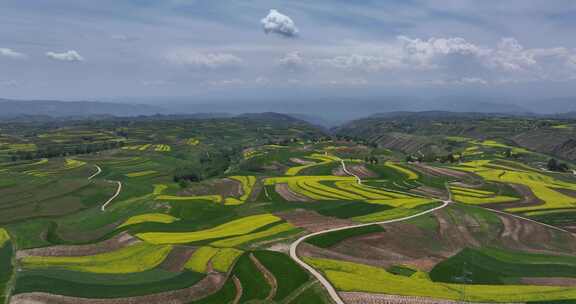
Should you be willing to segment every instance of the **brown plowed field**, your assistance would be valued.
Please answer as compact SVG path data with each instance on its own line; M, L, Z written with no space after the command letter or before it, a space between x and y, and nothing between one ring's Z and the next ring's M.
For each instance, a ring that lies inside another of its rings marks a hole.
M457 304L461 303L472 304L487 304L485 303L477 303L458 301L428 298L423 297L405 296L391 295L381 294L377 294L358 292L340 292L340 297L341 295L343 301L348 304Z
M53 256L67 256L69 257L94 255L114 251L141 241L125 232L123 232L113 238L99 243L86 245L78 245L74 246L66 245L61 245L48 247L23 250L18 251L16 257L20 258L28 256L42 256L46 257Z
M472 176L470 173L456 170L447 168L442 168L430 166L420 163L413 163L412 165L416 168L425 173L430 174L435 176L446 177L450 177L459 179L468 178Z
M300 209L295 210L291 211L276 213L275 215L283 219L293 225L297 227L302 228L310 232L315 232L322 231L334 228L349 226L356 224L349 220L341 219L325 216L313 211Z
M528 187L524 185L518 184L509 184L514 190L522 196L522 200L511 202L499 203L483 204L483 207L500 210L502 210L510 208L527 207L543 205L545 203L535 196L532 190Z
M366 168L365 165L361 164L356 164L354 165L349 165L347 166L347 170L351 173L361 178L368 178L375 177L378 175ZM332 171L333 175L340 176L348 176L350 175L346 173L341 166L339 166Z
M307 202L311 201L311 199L305 196L300 194L293 191L289 188L288 184L284 183L280 184L276 184L275 187L275 191L287 201L296 202Z
M159 266L159 268L172 272L180 272L184 270L184 266L196 249L197 248L182 246L175 246L172 250L164 260Z

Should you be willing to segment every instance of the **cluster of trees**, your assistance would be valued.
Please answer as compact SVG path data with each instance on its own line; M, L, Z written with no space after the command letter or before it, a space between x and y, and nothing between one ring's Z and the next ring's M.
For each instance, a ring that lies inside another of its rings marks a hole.
M504 157L509 158L517 159L520 158L520 154L516 153L512 153L514 152L510 149L508 149L503 153L504 155Z
M570 167L565 163L562 163L553 158L548 161L547 166L548 170L558 172L568 172L570 171Z
M368 157L368 156L364 158L365 163L370 164L377 164L379 163L379 159L377 157L373 156Z
M199 182L203 180L222 175L229 167L234 156L239 153L237 148L228 147L228 149L216 150L210 150L203 153L198 157L197 162L194 162L184 167L176 169L173 176L173 181L179 184L181 188L186 188L192 183Z
M76 155L89 154L107 150L119 148L124 146L124 142L115 141L111 142L94 143L78 145L74 146L54 145L43 147L35 151L18 151L11 153L10 158L12 161L27 160L46 158L64 157L69 156Z
M452 163L456 163L462 161L463 161L463 156L461 154L457 153L451 153L447 155L438 156L434 154L430 153L422 155L417 155L411 154L406 156L406 161L409 162L431 162Z

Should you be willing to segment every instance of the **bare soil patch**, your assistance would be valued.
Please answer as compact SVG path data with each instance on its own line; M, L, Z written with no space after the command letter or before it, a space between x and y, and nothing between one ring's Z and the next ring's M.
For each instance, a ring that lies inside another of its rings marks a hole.
M384 225L386 232L373 233L349 238L328 249L318 248L309 244L302 244L299 248L302 254L309 254L318 257L338 259L357 263L361 263L378 267L387 268L391 266L400 264L427 271L432 269L436 264L444 259L452 253L450 252L440 252L437 250L429 248L428 244L432 242L436 242L430 234L409 223L395 223ZM436 233L431 230L431 234Z
M180 272L184 270L184 266L196 249L197 248L182 246L175 246L172 250L164 260L159 266L162 269L172 272Z
M523 197L521 200L512 202L498 203L484 204L483 207L500 210L502 210L510 208L527 207L543 205L545 202L536 197L532 190L527 186L519 184L507 184Z
M125 232L123 232L112 238L99 243L84 245L63 245L23 250L19 250L16 255L18 259L28 256L42 256L46 257L63 256L67 257L84 256L94 255L114 251L134 244L141 241Z
M562 254L572 254L576 253L576 237L572 234L563 233L533 222L510 216L501 214L499 217L503 225L500 235L499 242L505 247L513 249L518 249L535 253L542 253L555 255ZM554 246L554 240L558 239L558 234L562 234L562 237L567 238L562 247L558 246Z
M534 277L532 278L523 278L522 277L521 282L528 285L553 286L559 286L576 287L576 278L567 278L557 277L559 278L551 277Z
M233 276L232 279L236 289L236 294L234 300L231 302L234 304L238 304L240 301L242 297L243 293L243 288L240 280L235 276Z
M364 164L355 164L353 165L349 165L347 166L347 170L351 173L361 178L367 178L376 177L377 175L373 172L370 170L366 168ZM333 175L340 176L349 176L349 174L344 171L341 165L332 171Z
M378 294L359 292L340 292L339 294L344 302L348 304L456 304L461 303L480 304L484 303L476 303L468 302L456 301L441 299L428 298L424 297L406 296Z
M302 165L307 165L316 164L316 162L307 160L305 160L298 158L290 158L290 161L297 164Z
M420 186L418 187L410 190L410 192L426 196L428 196L444 200L448 198L448 195L445 190L443 190L427 186Z
M553 190L561 193L568 196L576 198L576 190L561 188L553 188Z
M283 212L274 214L279 217L293 225L297 227L302 228L310 232L315 232L322 231L330 229L343 227L348 226L355 224L353 221L324 216L314 211L300 209Z
M276 184L275 187L275 191L283 198L287 201L298 202L307 202L311 201L311 199L305 196L295 192L285 183L281 183L283 184Z
M459 179L472 177L471 173L456 170L447 168L443 168L435 167L420 163L413 163L413 166L417 168L422 172L436 176L450 177Z

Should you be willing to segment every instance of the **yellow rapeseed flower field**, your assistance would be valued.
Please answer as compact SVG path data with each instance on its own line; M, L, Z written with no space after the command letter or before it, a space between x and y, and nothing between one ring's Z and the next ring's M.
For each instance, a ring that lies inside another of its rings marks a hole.
M263 231L252 233L225 239L214 242L213 241L210 245L217 247L231 247L238 246L251 241L271 236L292 230L297 229L289 223L282 223Z
M167 214L157 213L151 213L147 214L144 214L131 217L119 226L117 227L120 228L127 226L132 225L149 222L164 223L172 223L179 220L178 218L172 216Z
M154 268L162 262L172 249L172 246L166 245L159 246L146 243L140 243L114 251L90 256L66 257L52 257L30 256L22 258L20 261L21 266L26 269L47 268L63 269L83 272L104 273L114 274L140 272Z
M153 232L137 234L137 237L153 244L179 244L211 239L235 236L247 234L264 226L280 221L281 219L271 214L260 214L241 218L209 229L190 232Z
M305 261L316 268L320 269L334 285L337 290L379 293L410 296L417 296L456 300L461 300L462 292L464 285L432 282L423 272L407 277L392 274L380 268L348 262L328 259L312 258L305 258ZM466 300L477 302L516 302L543 301L563 299L572 299L576 297L576 289L572 287L561 287L526 285L466 285Z
M6 242L10 240L10 237L8 233L5 229L0 228L0 248L3 247Z

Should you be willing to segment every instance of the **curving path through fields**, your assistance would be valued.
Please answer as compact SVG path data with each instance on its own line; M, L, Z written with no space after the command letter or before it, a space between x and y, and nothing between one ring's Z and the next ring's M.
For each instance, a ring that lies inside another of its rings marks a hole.
M97 176L102 173L102 170L100 166L96 165L95 166L97 170L98 171L89 177L88 176L88 180L91 180Z
M119 196L122 190L123 184L119 181L108 181L117 184L117 189L113 196L108 199L101 207L101 211L104 212L110 203ZM88 180L91 180L103 172L100 166L96 165L95 166L97 170L94 174L89 177L88 176Z
M353 173L348 170L344 161L345 160L339 159L341 163L343 171L347 174L356 178L358 184L362 185L362 181L360 177Z
M451 193L449 190L449 199L444 201L442 205L410 216L396 219L377 222L358 224L342 227L330 229L309 234L301 237L290 245L290 256L294 261L313 275L324 287L335 304L344 304L345 303L331 283L317 270L311 266L307 264L298 256L297 252L298 246L309 238L312 237L327 233L375 225L385 224L399 222L408 220L439 210L446 207L452 202ZM356 177L358 184L361 184L361 179L347 170L344 161L340 159L344 171L348 174Z
M117 189L114 195L110 198L102 205L101 210L102 211L104 212L105 211L107 206L115 199L119 196L122 190L122 183L119 181L109 181L117 184Z

